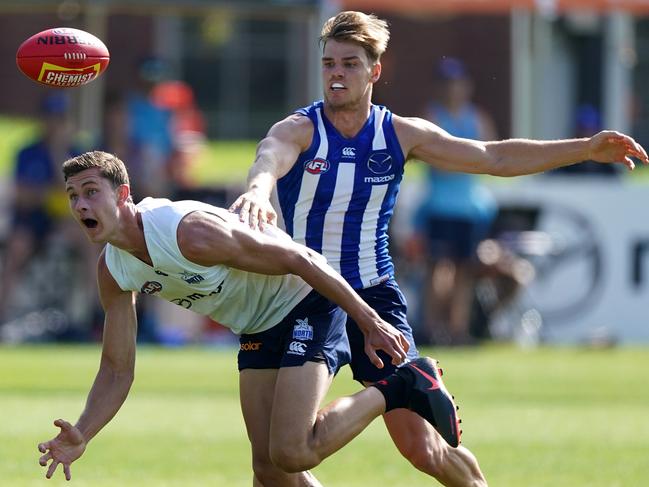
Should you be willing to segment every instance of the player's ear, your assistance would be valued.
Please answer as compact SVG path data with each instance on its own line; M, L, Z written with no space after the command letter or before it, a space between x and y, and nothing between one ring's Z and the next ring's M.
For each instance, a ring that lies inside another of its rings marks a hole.
M118 199L117 201L118 205L122 205L130 199L130 186L127 184L123 184L119 186L118 185L117 192Z
M376 83L379 79L382 71L382 66L379 60L372 66L372 70L370 80L372 83Z

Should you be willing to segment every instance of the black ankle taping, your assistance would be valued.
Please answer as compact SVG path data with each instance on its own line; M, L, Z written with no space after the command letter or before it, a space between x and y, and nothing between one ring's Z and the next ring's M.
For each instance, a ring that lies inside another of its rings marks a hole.
M403 408L407 407L409 399L409 389L406 380L400 376L395 374L392 374L384 379L376 382L372 386L376 387L384 396L386 404L386 412L399 408Z

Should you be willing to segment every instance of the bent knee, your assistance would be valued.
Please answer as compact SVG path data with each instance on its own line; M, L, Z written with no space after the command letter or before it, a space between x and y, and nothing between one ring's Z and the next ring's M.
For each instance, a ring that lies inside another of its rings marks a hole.
M303 444L297 443L291 444L283 444L270 447L270 458L275 466L285 472L292 473L308 470L318 465L321 461L310 448Z
M270 458L266 461L253 461L253 470L254 476L258 483L264 486L284 485L288 485L290 481L290 474L271 463Z

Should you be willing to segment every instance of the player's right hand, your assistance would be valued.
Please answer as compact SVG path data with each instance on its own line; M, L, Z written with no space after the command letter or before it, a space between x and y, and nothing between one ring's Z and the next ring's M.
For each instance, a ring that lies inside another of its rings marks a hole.
M260 195L253 190L240 195L235 202L229 208L229 212L238 213L240 221L249 224L250 228L263 230L265 225L277 226L277 215L268 198Z
M390 356L393 365L401 365L407 358L407 354L410 345L405 336L395 327L379 318L370 326L362 326L359 322L359 327L364 334L365 342L364 350L373 365L381 370L384 366L384 363L375 351L382 350Z
M70 465L84 453L86 446L85 440L78 428L61 419L57 419L53 424L61 429L59 433L56 437L49 441L38 444L39 451L43 454L38 461L41 466L46 467L51 459L45 478L51 479L59 464L63 464L63 470L67 481L71 479Z

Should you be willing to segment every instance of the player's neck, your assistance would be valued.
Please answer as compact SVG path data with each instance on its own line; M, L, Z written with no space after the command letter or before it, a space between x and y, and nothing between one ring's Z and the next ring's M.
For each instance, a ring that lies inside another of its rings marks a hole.
M332 107L325 102L324 109L324 114L340 134L347 138L352 138L362 129L370 115L371 103L369 99L353 106L339 107Z
M128 204L122 210L123 213L121 217L118 231L109 241L112 245L125 251L131 254L140 260L150 265L152 265L145 239L141 214L133 204Z

